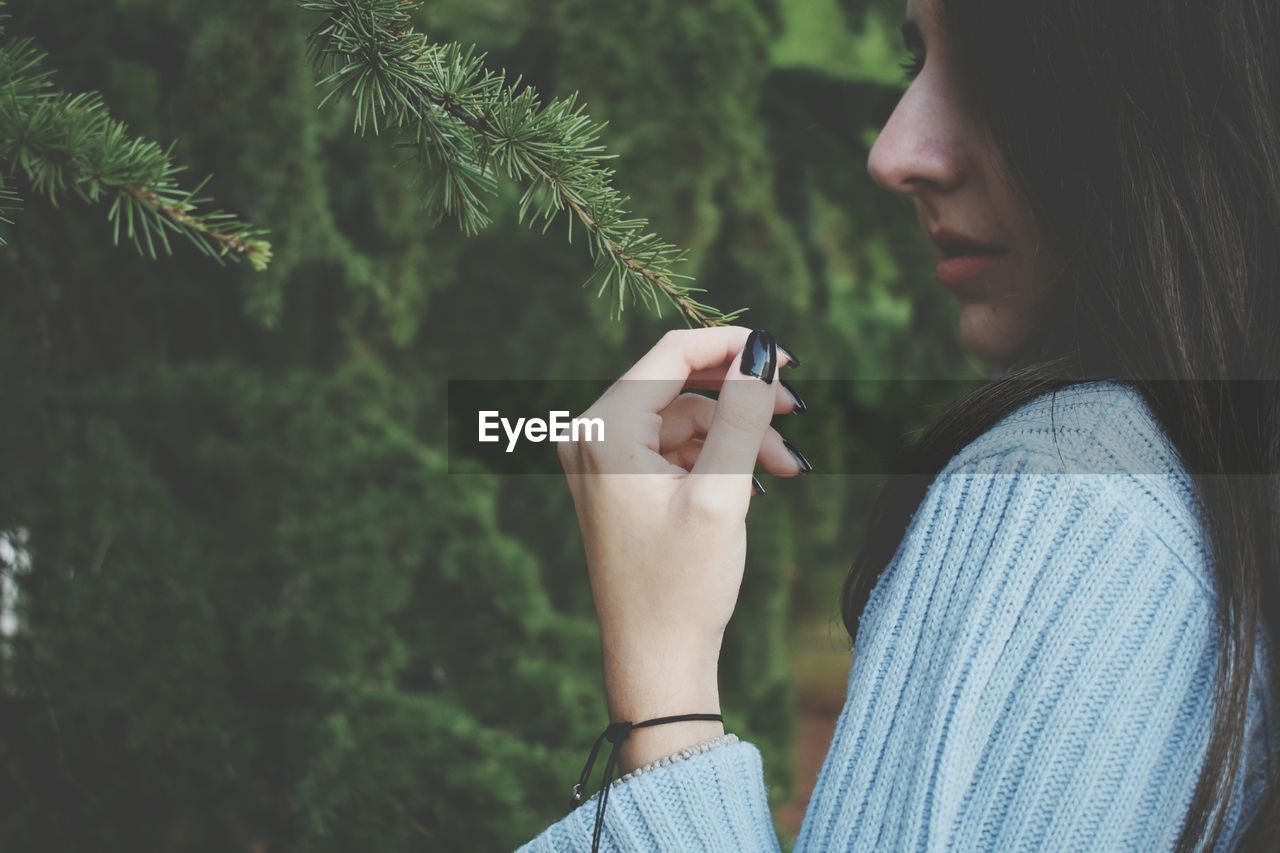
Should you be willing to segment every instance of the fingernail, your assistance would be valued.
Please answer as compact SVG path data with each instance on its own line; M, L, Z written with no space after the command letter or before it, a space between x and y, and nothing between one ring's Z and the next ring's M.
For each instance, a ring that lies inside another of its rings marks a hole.
M777 348L775 339L768 331L756 330L751 333L742 354L740 365L741 373L759 378L767 383L772 383L777 362Z
M800 367L802 362L787 348L780 343L777 343L777 348L788 360L784 367Z
M794 413L802 413L807 411L807 406L803 400L789 383L784 380L780 379L778 381L791 397L795 404L796 408Z
M756 477L752 476L753 495L761 495L765 494L765 489Z
M783 442L785 447L800 467L802 474L808 473L812 471L813 467L806 457L786 439L784 437Z

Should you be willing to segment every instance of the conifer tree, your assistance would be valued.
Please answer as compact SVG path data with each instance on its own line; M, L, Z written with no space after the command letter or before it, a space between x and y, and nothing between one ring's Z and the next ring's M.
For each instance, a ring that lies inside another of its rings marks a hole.
M425 203L437 222L444 213L455 216L462 231L472 234L491 223L483 197L492 194L499 176L528 184L519 203L520 221L542 219L544 233L558 215L565 212L570 242L576 220L586 232L601 295L612 288L617 313L622 312L626 297L649 304L659 314L664 301L676 306L686 324L712 326L734 322L746 309L726 313L699 301L695 295L703 290L683 282L692 278L673 271L687 254L648 230L648 219L631 217L624 207L629 200L611 185L614 172L604 164L612 158L598 141L605 124L592 122L575 94L543 103L534 87L485 67L485 55L456 43L436 44L414 29L410 13L423 4L414 0L306 0L300 6L329 16L312 34L311 45L317 67L328 72L318 84L328 90L321 104L346 94L355 101L354 128L357 133L391 131L399 134L401 146L411 148L431 185Z
M201 209L211 200L200 195L209 179L188 190L181 187L177 178L185 169L172 160L172 149L129 134L126 124L111 117L101 97L95 93L68 93L56 89L43 55L29 38L0 42L0 246L6 245L6 229L21 206L21 198L9 175L20 174L31 192L44 195L55 205L70 195L88 203L108 202L108 217L117 245L122 234L153 259L159 249L171 254L170 234L186 238L203 253L215 259L247 260L256 270L264 270L271 261L271 244L264 239L266 232L224 212ZM5 36L5 0L0 0L0 40Z
M612 304L571 286L591 272L576 218L574 244L517 223L521 186L498 171L488 228L463 240L453 228L425 228L421 188L407 181L403 150L352 134L355 97L320 109L305 35L325 19L292 3L245 0L10 0L12 33L36 37L67 90L94 90L144 138L182 138L185 158L219 174L222 201L271 224L275 255L268 271L222 270L192 251L158 262L113 249L94 210L39 203L20 168L7 185L27 198L0 262L0 573L17 588L15 622L0 637L0 846L21 850L509 851L564 812L566 794L604 720L596 628L571 501L561 479L458 472L446 450L447 379L463 376L551 379L616 376L660 334L662 322L643 310L607 323ZM830 68L849 40L824 17L827 50L791 25L829 10L839 25L838 0L653 0L631 15L596 0L434 0L412 17L438 41L485 45L491 66L518 69L544 94L580 91L607 133L616 178L660 231L691 252L681 269L759 316L804 357L808 375L937 374L956 357L936 344L950 325L928 283L929 259L907 253L918 229L898 200L868 188L863 141L899 84ZM721 692L731 729L760 746L774 806L787 798L793 713L785 627L798 602L832 611L864 499L843 477L778 482L751 521L752 554L721 662ZM829 471L875 449L839 419L821 414L786 420L785 433ZM848 386L796 379L815 413ZM912 424L869 411L866 420L893 442ZM379 132L411 144L412 127Z

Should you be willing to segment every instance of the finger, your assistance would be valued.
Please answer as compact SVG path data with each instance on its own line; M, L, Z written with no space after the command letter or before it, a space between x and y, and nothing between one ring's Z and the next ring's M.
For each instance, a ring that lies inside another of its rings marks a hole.
M702 492L702 497L710 497L710 491L728 489L735 494L744 489L760 453L772 418L776 392L777 347L773 336L764 330L751 333L743 348L738 368L728 372L715 409L713 420L687 486L693 492Z
M687 471L698 462L698 454L703 443L694 441L663 455L663 459L667 460L668 464ZM754 476L751 480L751 498L764 493L764 485L760 484L760 480Z
M771 436L767 436L757 460L758 465L772 475L784 478L796 477L812 471L812 467L804 457L779 435L775 431ZM694 438L679 445L664 449L661 455L669 463L677 466L687 472L692 471L695 467L704 445L702 440Z
M696 438L679 447L664 454L663 458L671 465L687 472L695 466L697 457L701 450L702 442ZM763 495L767 492L756 476L751 476L751 496Z
M736 368L732 364L697 371L691 374L685 386L685 391L696 390L719 392L729 371ZM807 406L794 387L780 377L776 380L777 390L777 399L773 414L800 413L806 411ZM779 350L779 359L783 355Z
M704 385L708 386L708 390L717 390L722 382L727 371L733 364L735 360L731 359L724 363L713 367L699 369L691 372L686 387L700 387ZM791 360L794 356L784 351L782 345L778 343L779 370L784 367L794 366L799 363Z
M662 456L670 463L679 467L687 472L692 469L701 450L702 444L701 439L691 439L663 452Z
M717 404L714 400L695 394L682 394L661 413L662 421L659 444L661 453L665 456L669 451L680 450L696 440L697 450L701 450L702 441L712 428ZM776 476L791 477L807 472L811 467L785 440L776 429L768 427L757 458L757 463ZM686 455L679 458L690 460L690 465L684 467L690 471L697 454L691 457Z
M751 332L744 327L725 326L711 328L670 331L607 392L606 396L616 394L625 396L626 405L656 413L671 403L684 388L691 374L701 370L729 365L737 358Z
M776 341L778 356L778 369L797 367L801 366L799 359L779 341ZM723 372L727 364L716 368L708 368L696 371L691 376L691 380L699 380L714 377L718 380L723 377Z

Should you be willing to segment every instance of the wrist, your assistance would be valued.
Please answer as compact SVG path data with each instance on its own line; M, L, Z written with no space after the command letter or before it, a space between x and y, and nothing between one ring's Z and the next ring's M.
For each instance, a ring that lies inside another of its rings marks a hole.
M630 720L635 722L656 717L689 713L719 713L718 676L718 650L701 652L685 648L674 650L653 648L640 652L626 652L617 647L606 646L603 655L605 692L611 721Z
M687 714L720 714L718 686L718 646L713 649L693 644L654 646L639 652L630 646L604 642L605 688L610 722L629 721L636 723L655 718ZM725 734L723 723L718 721L681 721L633 730L619 748L620 769L623 773L670 755L698 742Z
M632 730L619 749L618 765L620 776L637 769L677 754L700 743L726 735L721 721L682 721Z

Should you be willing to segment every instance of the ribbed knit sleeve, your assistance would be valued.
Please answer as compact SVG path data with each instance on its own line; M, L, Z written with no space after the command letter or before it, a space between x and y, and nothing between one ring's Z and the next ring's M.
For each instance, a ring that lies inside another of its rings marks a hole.
M1171 850L1190 802L1208 738L1215 656L1213 603L1202 572L1169 547L1177 528L1153 493L1177 493L1167 479L1067 471L1061 459L1020 442L998 442L964 455L935 481L868 605L859 631L847 700L805 818L796 850Z
M780 849L773 829L759 750L749 742L739 741L679 760L615 783L607 801L600 850L621 851L773 851ZM548 853L552 851L591 851L598 792L520 849L520 853Z
M956 455L932 484L865 608L857 637L846 700L797 839L796 851L872 850L1170 850L1182 827L1209 741L1216 653L1215 600L1194 491L1166 440L1134 393L1106 383L1023 408ZM602 845L611 850L776 851L759 751L740 741L640 774L611 790ZM1272 723L1276 699L1258 687L1250 703L1246 761L1228 813L1226 849L1280 765L1280 726ZM523 848L531 851L589 850L595 809L592 799ZM1269 683L1269 660L1262 650L1256 686Z

